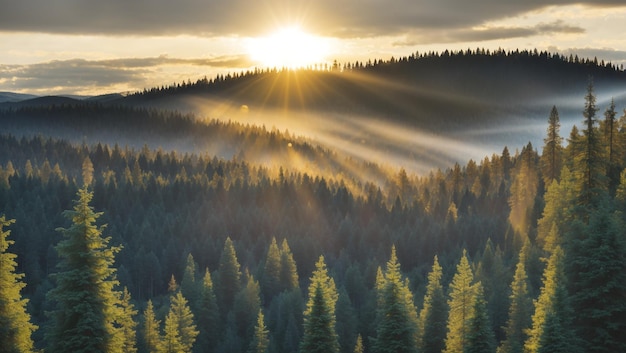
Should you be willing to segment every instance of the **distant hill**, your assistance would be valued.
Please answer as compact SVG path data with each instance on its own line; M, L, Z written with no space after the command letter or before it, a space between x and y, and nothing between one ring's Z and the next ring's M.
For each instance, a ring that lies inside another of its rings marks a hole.
M34 95L17 93L9 92L0 92L0 103L9 102L16 102L24 100L31 99L37 97Z
M557 107L561 116L563 136L567 136L572 125L581 122L584 97L589 80L593 79L601 115L613 97L619 113L626 105L626 73L609 63L533 51L491 52L471 51L418 54L386 61L360 62L297 70L258 70L150 89L126 96L108 95L86 99L83 103L175 110L185 113L190 112L202 119L216 119L276 128L307 137L325 147L361 159L400 165L414 171L425 172L437 167L446 168L455 162L462 162L501 152L505 145L514 150L531 142L539 149L546 129L548 115L553 105ZM80 101L64 97L42 97L15 103L1 103L0 108L74 104Z

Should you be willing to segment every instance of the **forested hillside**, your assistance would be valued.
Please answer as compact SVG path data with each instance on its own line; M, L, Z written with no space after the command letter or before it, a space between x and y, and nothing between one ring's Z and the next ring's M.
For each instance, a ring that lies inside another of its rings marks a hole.
M345 156L289 133L231 122L203 121L179 113L95 104L12 108L1 113L2 123L21 135L0 134L0 294L0 351L95 352L613 352L626 351L626 260L625 256L626 174L626 122L614 106L598 106L592 83L579 99L579 123L563 138L558 108L545 111L543 145L503 146L501 152L422 175ZM202 147L188 151L170 144L167 148L127 147L106 143L111 131L124 131L138 141L186 136L180 143ZM216 158L217 145L229 150L228 158Z

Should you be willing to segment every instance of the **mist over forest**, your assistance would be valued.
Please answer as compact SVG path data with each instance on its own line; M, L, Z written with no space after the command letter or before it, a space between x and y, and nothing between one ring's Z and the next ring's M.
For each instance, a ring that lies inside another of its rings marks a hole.
M626 153L626 75L622 68L592 59L533 51L476 50L415 54L401 58L315 66L299 69L262 69L147 88L140 92L89 97L38 97L2 92L0 105L0 352L269 352L273 353L310 352L626 352Z

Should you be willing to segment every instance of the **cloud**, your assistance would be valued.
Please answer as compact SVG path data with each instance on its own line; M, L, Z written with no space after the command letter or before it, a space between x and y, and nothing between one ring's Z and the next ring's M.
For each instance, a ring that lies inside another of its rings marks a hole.
M136 35L166 35L187 34L203 36L234 35L253 36L281 25L295 22L316 33L341 37L358 37L399 34L412 29L470 28L494 20L511 17L552 6L579 4L590 6L623 6L623 0L538 0L516 1L488 0L371 0L367 1L355 0L270 0L260 1L238 0L132 0L80 0L32 0L24 1L0 0L0 31L18 31L75 34Z
M141 88L155 86L167 81L158 82L161 78L157 72L173 67L183 66L187 67L194 66L198 68L197 72L210 68L226 68L251 66L249 60L244 56L225 56L210 58L171 58L167 56L141 58L125 58L106 60L87 60L83 59L61 60L25 65L0 65L0 90L39 92L70 92L74 93L78 91L85 93L93 91L101 92L107 90L137 90ZM194 80L200 77L186 77Z
M540 35L569 34L580 34L586 31L581 27L567 24L560 20L549 23L541 23L534 26L517 27L492 26L475 28L445 29L426 33L414 32L408 34L404 40L395 42L395 46L411 46L420 44L441 43L474 42L535 36Z

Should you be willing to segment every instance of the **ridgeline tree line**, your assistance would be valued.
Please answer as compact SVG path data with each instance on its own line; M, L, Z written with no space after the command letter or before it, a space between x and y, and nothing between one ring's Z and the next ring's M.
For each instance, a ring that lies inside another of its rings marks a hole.
M612 103L600 120L592 83L585 97L582 129L573 128L564 147L557 108L551 110L541 156L530 143L512 157L507 147L500 154L421 177L399 171L378 185L349 179L351 174L321 175L280 168L276 170L235 159L228 161L201 155L103 146L77 146L56 139L0 137L0 205L7 216L0 217L0 352L229 352L499 352L626 352L626 249L625 245L626 199L626 115L619 119Z

